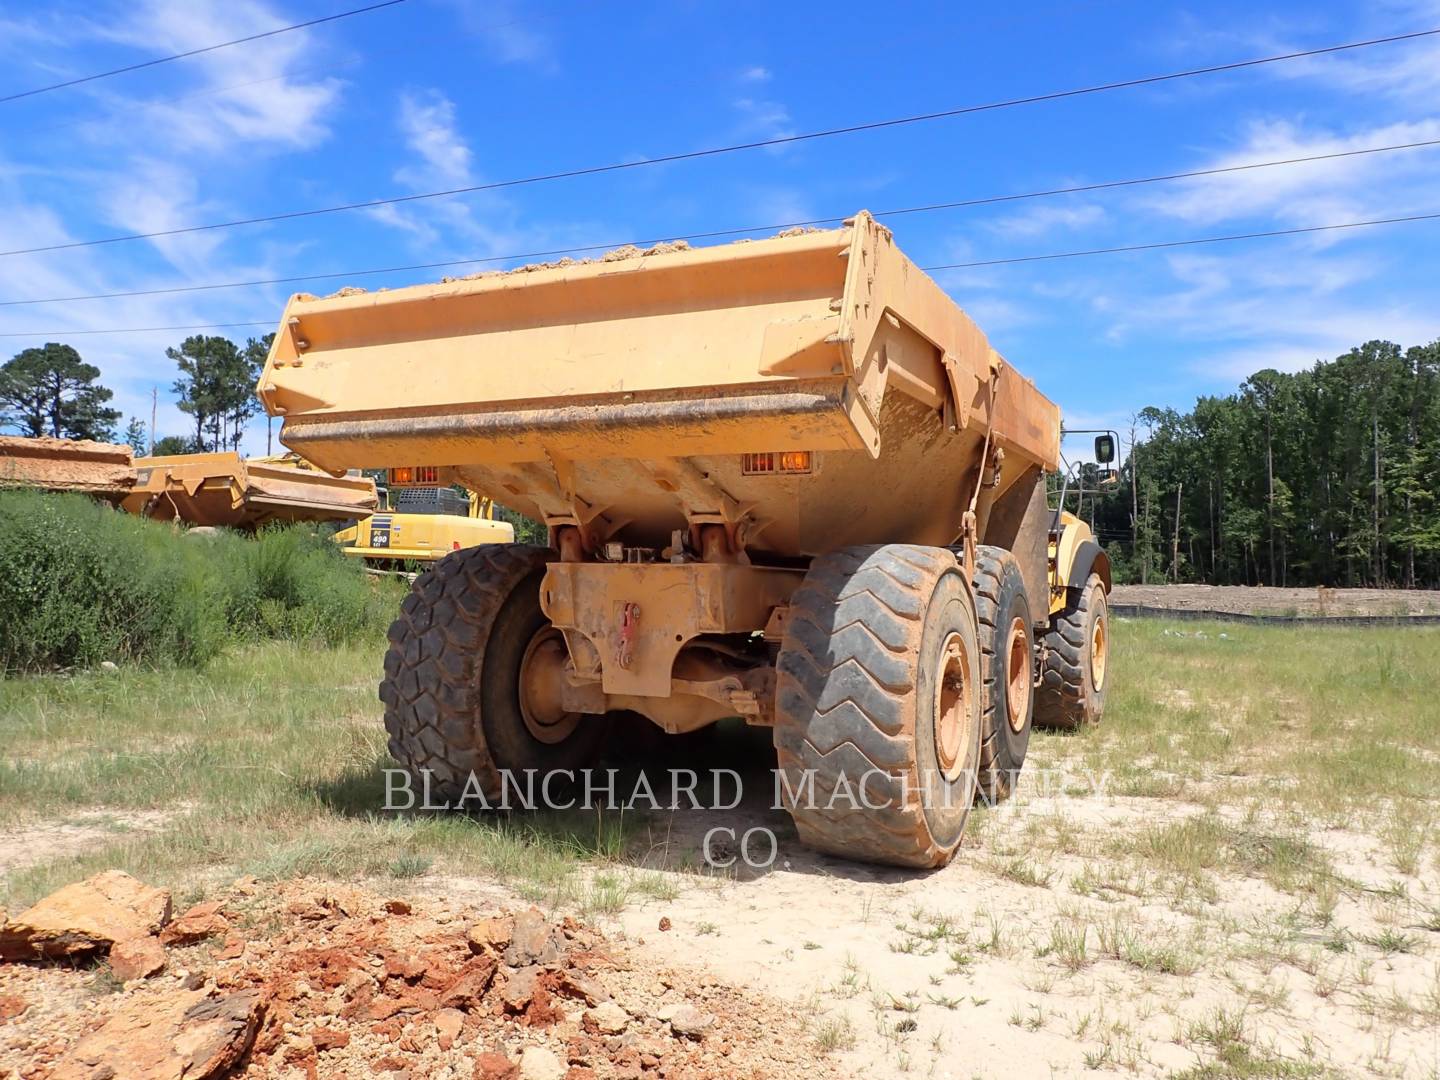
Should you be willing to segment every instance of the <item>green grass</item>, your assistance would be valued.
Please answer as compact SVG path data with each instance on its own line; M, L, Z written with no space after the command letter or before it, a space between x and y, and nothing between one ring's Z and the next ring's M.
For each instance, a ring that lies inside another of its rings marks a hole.
M1159 620L1131 620L1115 625L1111 684L1104 723L1075 737L1032 740L1031 763L1107 776L1108 794L1190 800L1213 806L1244 807L1261 802L1273 815L1338 826L1385 820L1403 806L1404 834L1396 833L1395 862L1408 873L1425 863L1416 838L1431 833L1437 821L1437 762L1440 758L1440 696L1434 692L1432 673L1440 667L1440 627L1257 627L1229 624L1183 623L1187 636L1166 635L1171 625ZM1306 871L1309 852L1285 849L1285 837L1255 838L1260 848L1234 859L1259 863L1268 875L1285 876L1287 861Z
M375 692L384 640L373 630L349 643L266 641L233 647L199 670L144 666L0 679L0 826L98 811L158 810L170 815L157 829L107 832L89 850L14 872L0 883L0 904L12 909L60 884L113 865L178 888L235 876L368 875L400 881L454 872L483 872L517 884L528 897L605 912L632 900L674 898L674 879L642 870L641 815L552 814L467 817L380 814L388 759ZM1440 856L1433 841L1440 748L1440 700L1422 675L1440 668L1440 633L1430 629L1305 629L1225 627L1228 638L1166 637L1160 622L1117 623L1110 707L1103 725L1072 736L1036 736L1031 751L1034 764L1111 777L1162 773L1184 788L1185 815L1136 816L1123 827L1100 831L1059 814L1035 814L1015 848L994 847L975 863L1015 884L1107 899L1178 891L1205 901L1226 875L1258 878L1317 907L1346 887L1312 831L1334 821L1387 838L1398 872L1432 873ZM1133 944L1099 951L1148 972L1184 972L1194 965L1188 949L1148 951ZM935 951L949 930L938 924L911 936L916 951ZM1064 879L1056 864L1063 857L1085 860L1085 872ZM616 871L613 878L575 872L581 862Z
M92 667L104 662L203 666L234 643L272 638L333 643L383 631L400 599L395 583L371 578L311 524L269 528L252 537L226 531L193 535L173 526L122 513L79 496L0 491L0 649L0 671L19 672Z
M0 765L0 826L14 827L30 819L62 820L84 811L162 810L171 815L160 830L110 833L84 851L14 871L0 882L0 905L13 911L62 884L114 866L181 891L251 873L265 879L371 876L406 881L428 874L479 871L515 884L524 895L538 902L611 912L627 898L666 898L674 887L663 876L621 865L612 878L585 881L576 868L588 861L619 862L642 819L635 814L520 814L473 819L457 815L383 814L384 769L395 766L387 755L376 686L383 639L326 648L288 642L262 642L225 653L200 672L141 668L0 679L0 707L5 736Z

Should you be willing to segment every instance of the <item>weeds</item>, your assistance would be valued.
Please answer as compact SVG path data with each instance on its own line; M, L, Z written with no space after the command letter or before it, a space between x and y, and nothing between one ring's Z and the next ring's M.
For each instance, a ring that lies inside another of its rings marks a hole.
M202 666L235 642L271 638L304 641L344 642L383 629L399 602L394 584L371 579L331 541L309 525L268 528L252 538L230 533L191 536L168 525L117 512L82 496L0 491L0 611L0 669L11 673L96 665L103 661Z

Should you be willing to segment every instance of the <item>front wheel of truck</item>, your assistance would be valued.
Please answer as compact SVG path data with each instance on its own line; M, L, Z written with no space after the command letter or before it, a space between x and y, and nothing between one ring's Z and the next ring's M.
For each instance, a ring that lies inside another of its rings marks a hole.
M502 544L459 550L436 563L416 580L389 632L384 675L380 688L391 755L412 774L417 794L467 810L494 804L501 797L504 774L513 774L512 790L528 791L526 770L534 770L536 796L547 772L583 769L593 760L604 737L604 718L567 712L558 697L566 654L564 639L540 611L539 590L546 564L556 557L553 551L538 546Z
M817 558L793 596L777 663L776 721L774 732L783 798L804 844L836 855L891 865L932 868L947 863L958 847L975 793L981 741L982 685L976 609L971 589L952 553L941 548L896 544L845 548Z

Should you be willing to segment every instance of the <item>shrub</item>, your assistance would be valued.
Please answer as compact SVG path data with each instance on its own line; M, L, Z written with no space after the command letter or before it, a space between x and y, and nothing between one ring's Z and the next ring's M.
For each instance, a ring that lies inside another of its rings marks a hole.
M343 641L383 627L398 599L392 585L371 580L332 543L304 525L267 529L253 538L223 531L198 535L119 512L80 496L17 491L0 493L0 670L13 671L92 665L104 660L204 664L232 642L265 637Z

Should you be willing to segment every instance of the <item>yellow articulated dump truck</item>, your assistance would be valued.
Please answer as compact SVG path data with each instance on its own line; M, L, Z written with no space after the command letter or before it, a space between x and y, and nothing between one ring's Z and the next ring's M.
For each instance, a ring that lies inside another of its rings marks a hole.
M1099 718L1106 694L1108 560L1080 521L1047 507L1045 474L1059 466L1060 414L866 212L839 228L694 250L613 254L602 260L374 293L290 300L257 390L290 447L329 470L410 462L545 523L549 545L491 545L452 553L417 580L390 632L381 691L391 752L440 799L498 795L507 774L585 769L607 736L606 713L637 712L672 734L735 717L772 728L782 796L804 843L841 856L904 866L941 866L954 855L976 796L1003 798L1016 783L1034 722L1069 728Z
M331 475L317 470L295 456L244 459L234 452L220 452L135 458L136 482L121 504L128 512L160 520L179 520L194 526L254 529L276 522L311 521L342 521L370 513L379 505L373 480L358 474Z
M363 559L369 565L382 568L409 563L433 563L455 552L482 544L514 542L514 527L509 523L495 520L493 502L472 492L468 498L447 487L437 487L433 466L392 468L388 470L388 506L333 536L347 555Z

